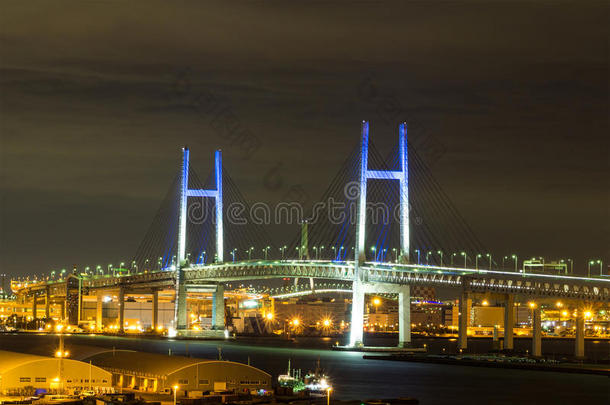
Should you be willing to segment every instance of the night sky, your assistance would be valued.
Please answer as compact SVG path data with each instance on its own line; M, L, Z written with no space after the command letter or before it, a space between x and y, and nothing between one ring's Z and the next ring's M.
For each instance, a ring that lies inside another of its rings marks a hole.
M360 121L370 120L371 141L384 153L396 145L398 121L408 121L410 141L422 147L428 167L482 242L495 254L543 255L549 259L571 257L576 260L576 272L585 273L585 258L609 259L608 2L529 1L310 2L245 2L121 2L103 1L3 2L0 14L1 145L0 272L15 275L47 272L53 269L128 261L134 254L178 169L181 145L189 144L193 168L205 175L212 169L214 148L223 148L224 165L249 201L279 202L300 189L298 199L310 204L321 195L359 139ZM220 106L242 137L228 136L211 105Z

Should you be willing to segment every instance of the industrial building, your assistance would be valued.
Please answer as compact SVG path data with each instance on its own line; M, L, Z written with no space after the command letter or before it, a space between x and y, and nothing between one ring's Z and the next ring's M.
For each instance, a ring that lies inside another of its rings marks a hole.
M0 350L0 392L4 395L22 395L33 394L36 389L43 389L48 392L84 390L106 391L111 389L111 373L93 365L79 361L61 357L47 357L13 352Z
M124 350L114 350L93 355L86 360L97 366L112 373L113 386L151 392L162 392L171 393L176 386L179 395L187 395L191 396L198 392L233 390L237 392L249 392L255 390L271 390L271 375L250 365L228 361L199 359L180 356L172 356Z

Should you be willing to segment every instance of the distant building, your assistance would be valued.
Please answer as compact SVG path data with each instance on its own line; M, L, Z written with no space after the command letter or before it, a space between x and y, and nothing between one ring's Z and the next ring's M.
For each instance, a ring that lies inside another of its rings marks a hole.
M96 354L86 360L97 366L112 373L113 386L118 387L130 388L142 391L171 393L174 386L178 386L179 395L191 395L195 392L199 392L231 390L238 392L248 392L263 389L267 390L271 389L271 375L252 366L236 362L190 358L181 356L172 356L124 350L115 350Z
M48 392L83 390L105 391L111 389L111 373L100 368L80 361L64 358L56 358L33 355L0 350L0 393L7 395L32 395L36 389L44 389Z

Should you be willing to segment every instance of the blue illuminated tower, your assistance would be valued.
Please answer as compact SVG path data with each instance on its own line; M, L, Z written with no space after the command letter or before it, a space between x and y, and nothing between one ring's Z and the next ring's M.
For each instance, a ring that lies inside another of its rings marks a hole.
M184 146L181 170L180 203L178 244L176 276L175 324L179 330L187 327L186 313L186 290L182 278L182 269L185 265L186 253L186 245L187 205L188 197L215 198L216 226L216 263L222 263L224 258L223 251L223 206L222 183L222 155L221 150L216 150L215 155L215 189L189 189L188 185L189 175L189 149Z
M399 127L399 155L400 170L368 170L369 123L363 120L361 130L360 178L359 189L359 200L357 212L357 223L355 247L355 274L353 284L352 318L351 323L350 346L362 345L364 309L364 297L363 278L360 266L366 261L365 237L366 223L366 205L367 179L394 180L399 180L400 206L400 261L404 263L409 261L409 209L407 127L406 123L401 123Z

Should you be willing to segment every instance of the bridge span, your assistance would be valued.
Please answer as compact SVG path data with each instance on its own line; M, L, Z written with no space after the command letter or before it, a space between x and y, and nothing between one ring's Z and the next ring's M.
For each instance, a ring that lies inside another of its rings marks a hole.
M133 273L115 276L99 274L69 274L56 281L15 282L11 285L21 301L32 301L34 317L39 299L44 299L46 318L52 301L62 304L62 315L69 323L79 323L82 295L93 295L97 297L96 325L101 329L102 308L101 301L105 290L118 292L119 308L118 323L121 332L124 326L124 309L125 295L135 292L152 295L153 327L158 324L158 291L173 291L174 325L179 335L193 335L188 326L188 294L203 292L213 294L212 328L220 332L225 330L224 307L225 284L233 281L308 278L314 288L314 280L326 280L344 283L352 294L352 302L349 344L354 347L363 345L364 294L394 294L399 300L399 345L408 346L411 341L410 307L412 287L421 286L442 287L454 292L459 299L459 348L467 349L468 305L474 296L494 294L504 303L504 349L513 349L514 306L516 301L554 299L562 299L573 308L576 327L575 355L584 356L584 307L601 301L605 306L610 300L610 280L602 277L580 277L564 274L544 274L517 270L517 258L514 254L515 272L492 268L492 256L488 254L489 269L479 267L480 250L470 257L473 267L468 267L468 252L462 252L464 267L452 266L443 265L443 252L439 250L439 264L431 264L428 256L426 265L420 263L420 248L412 250L412 240L418 236L410 228L410 203L417 200L409 192L409 181L413 179L413 172L409 167L409 158L406 123L400 124L396 159L393 163L381 165L383 170L369 168L369 161L375 154L369 154L369 124L365 120L361 126L360 144L354 169L356 194L345 196L356 204L355 221L343 221L333 235L333 251L332 260L312 260L310 249L319 257L323 246L309 247L307 220L303 224L300 243L296 248L298 258L290 258L285 245L280 249L282 260L268 260L269 247L265 240L264 260L236 260L236 246L230 251L233 261L225 261L225 247L228 239L223 198L230 190L225 189L221 151L216 151L214 160L213 187L202 183L191 189L189 181L195 178L189 165L189 149L183 148L178 187L176 218L170 218L175 225L170 232L176 234L160 238L170 248L159 258L157 269L152 271L150 263L156 261L158 255L146 259ZM372 246L372 256L365 247L367 228L367 190L369 180L378 183L390 183L397 186L383 191L387 194L398 190L397 203L398 236L396 245L389 245L385 223L381 232L375 235L377 242L386 244L383 249ZM200 247L195 251L187 252L187 247L196 245L188 238L189 212L188 198L213 199L213 256ZM540 306L533 306L533 355L540 355L540 339L541 335ZM354 229L353 247L344 247L349 228ZM394 252L394 261L386 260L386 252ZM249 258L254 247L246 249ZM200 259L190 261L190 254ZM351 260L347 260L347 252L351 252ZM206 256L215 258L210 264ZM439 204L436 200L425 204Z

